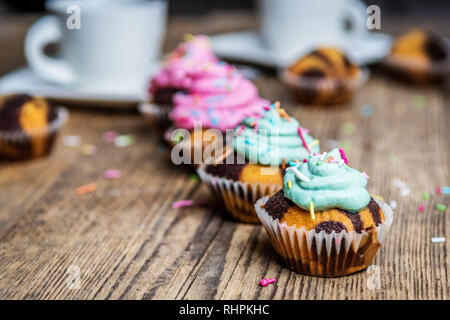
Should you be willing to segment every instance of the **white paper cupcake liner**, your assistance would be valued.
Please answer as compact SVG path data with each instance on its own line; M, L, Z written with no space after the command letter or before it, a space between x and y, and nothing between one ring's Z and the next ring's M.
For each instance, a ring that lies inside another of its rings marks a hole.
M170 126L172 122L169 118L169 115L172 109L170 106L163 105L159 105L154 103L148 102L142 102L138 104L138 110L144 117L148 121L151 126L161 131L166 130Z
M288 69L282 70L279 74L279 78L291 88L296 94L299 101L309 103L308 99L312 95L334 95L325 102L330 104L344 101L349 98L354 91L365 83L369 77L370 73L368 67L360 67L357 75L353 78L345 80L341 79L325 78L327 79L311 79L291 74Z
M57 107L57 116L47 127L41 128L26 132L20 131L10 131L4 132L0 131L0 160L22 160L34 158L48 154L51 151L55 137L61 127L64 125L68 118L68 111L62 107ZM38 153L33 151L32 142L40 139L45 139L45 147Z
M200 178L208 187L216 198L224 203L228 214L233 218L238 221L246 223L259 223L254 206L255 202L262 197L271 195L281 189L282 186L268 183L251 183L236 181L229 179L212 175L205 171L206 164L202 164L198 169L197 172Z
M314 229L308 230L304 227L289 226L285 223L280 223L278 219L274 220L261 205L266 203L270 197L266 196L258 200L255 205L256 213L268 234L274 249L288 267L300 273L309 275L331 277L347 275L367 268L371 263L378 249L385 237L393 222L393 211L391 207L378 199L374 199L380 207L386 219L376 227L368 231L363 230L360 234L355 231L348 232L344 230L338 233L334 231L328 234L323 230L317 234Z

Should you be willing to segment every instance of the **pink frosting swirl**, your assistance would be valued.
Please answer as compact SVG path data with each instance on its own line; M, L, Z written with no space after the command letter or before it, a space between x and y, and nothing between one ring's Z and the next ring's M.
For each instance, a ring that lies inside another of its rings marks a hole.
M244 118L261 113L265 107L270 105L269 101L260 98L256 87L248 80L243 77L237 69L223 62L211 64L206 67L197 68L189 72L190 89L188 93L179 93L175 95L174 100L175 107L171 113L170 117L178 128L193 129L196 122L200 122L204 128L216 128L222 131L229 129L235 128Z
M214 54L208 36L200 35L197 36L192 36L184 42L178 45L176 49L169 54L164 63L164 67L154 76L150 84L149 91L150 93L154 93L158 88L164 88L168 87L173 88L177 88L181 90L188 90L191 82L187 75L192 71L206 65L214 63L218 61Z

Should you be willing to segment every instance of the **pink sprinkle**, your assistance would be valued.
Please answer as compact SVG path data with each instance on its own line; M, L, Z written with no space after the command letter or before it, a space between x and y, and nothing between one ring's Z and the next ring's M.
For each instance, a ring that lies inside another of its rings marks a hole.
M425 208L425 205L421 204L419 207L419 212L423 212Z
M257 122L255 122L254 129L255 133L259 132L258 131L258 128L259 126Z
M269 110L272 108L269 106L264 106L263 109L265 110Z
M312 154L315 156L319 155L319 153L315 152Z
M302 130L301 127L298 127L298 134L300 137L302 141L304 147L307 151L308 153L312 153L311 152L303 136Z
M106 132L103 134L103 138L104 142L111 143L112 143L117 136L118 135L117 132L113 131L108 131L110 132Z
M182 207L187 207L195 205L193 200L181 200L172 203L172 208L176 209Z
M308 134L310 133L310 130L306 128L301 128L302 131Z
M104 178L109 179L117 179L121 177L121 172L118 170L105 170L103 173Z
M341 157L344 161L345 164L348 164L348 161L343 149L341 147L339 150Z
M307 163L308 160L306 158L302 160L304 161L302 162Z
M364 172L362 172L362 175L368 180L370 177Z
M441 186L437 185L439 186L436 186L436 194L438 195L442 195L442 190Z
M272 283L276 282L277 281L273 278L271 279L263 279L258 283L263 287L265 287Z
M241 133L242 135L243 130L244 132L245 127L246 126L242 125L237 133L238 137Z

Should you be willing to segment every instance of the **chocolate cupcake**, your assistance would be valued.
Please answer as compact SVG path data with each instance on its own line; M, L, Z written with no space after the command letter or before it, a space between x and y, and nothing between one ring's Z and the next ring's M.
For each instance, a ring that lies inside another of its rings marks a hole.
M346 54L335 48L329 47L323 47L315 50L306 55L282 72L281 78L292 90L295 96L300 103L321 105L336 104L347 101L351 96L355 88L359 87L367 78L368 71L362 69L348 58Z
M23 94L0 97L0 160L22 160L31 159L43 156L49 153L53 145L54 140L59 128L63 125L67 118L67 111L62 108L52 106L43 98Z
M385 64L394 75L408 81L418 83L423 83L442 80L450 71L449 45L441 38L437 35L431 32L419 29L415 29L405 34L398 36L393 45L390 54L386 59Z
M372 198L366 190L367 176L348 166L342 149L335 149L327 153L309 156L307 162L289 167L284 177L283 188L271 197L264 197L255 204L256 211L270 238L275 250L288 267L302 274L329 277L343 276L368 268L393 220L393 213L391 208L380 200Z
M173 99L176 93L183 92L190 92L192 81L191 77L200 70L206 68L213 63L218 61L214 54L208 37L203 35L194 36L190 35L186 35L185 40L173 51L168 56L165 60L163 68L152 78L148 91L148 99L138 106L139 111L150 121L152 125L163 131L169 127L171 123L169 115L174 106Z
M300 127L298 121L290 117L278 104L274 104L259 115L246 118L236 129L232 144L227 146L223 154L210 163L201 165L198 170L199 176L208 186L212 192L225 206L229 215L240 222L253 223L259 222L255 212L254 205L255 201L264 196L272 194L281 188L286 166L290 163L297 163L308 157L310 153L319 151L319 142L308 134L308 130Z

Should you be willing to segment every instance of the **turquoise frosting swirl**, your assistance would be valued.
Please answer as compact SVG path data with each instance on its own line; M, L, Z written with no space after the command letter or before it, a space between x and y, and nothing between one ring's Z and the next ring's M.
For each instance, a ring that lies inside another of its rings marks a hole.
M280 166L285 158L286 164L295 159L302 160L310 155L304 146L298 132L300 125L298 121L291 117L290 120L281 116L273 104L269 110L265 110L261 114L246 118L243 121L235 130L235 136L233 141L233 145L236 152L244 156L251 162L265 165ZM314 145L309 148L311 153L321 151L318 142L312 143L315 139L308 134L303 130L303 136L307 145Z
M313 203L315 210L321 211L335 208L339 208L352 212L357 212L366 207L370 200L370 195L366 189L367 179L361 172L351 168L345 164L338 149L334 149L324 155L320 154L310 156L307 162L299 165L294 168L300 172L301 179L292 167L288 168L284 177L283 187L284 195L300 207L309 211L309 202ZM331 162L323 163L330 155L334 158Z

